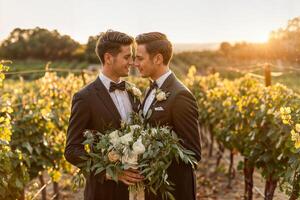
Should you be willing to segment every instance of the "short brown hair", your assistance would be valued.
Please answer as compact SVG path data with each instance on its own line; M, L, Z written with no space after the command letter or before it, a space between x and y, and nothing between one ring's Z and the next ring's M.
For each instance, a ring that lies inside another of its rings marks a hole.
M105 53L109 53L113 55L117 55L121 50L121 46L134 44L133 43L134 41L133 37L121 32L110 30L105 31L107 32L102 32L99 37L97 42L95 51L102 64L104 64L104 55Z
M159 53L162 54L163 58L163 62L165 65L169 64L170 61L173 53L173 48L171 42L170 42L165 34L158 32L150 32L148 33L144 33L137 36L136 36L135 40L138 45L142 45L144 44L147 51L150 55L151 56L153 56Z

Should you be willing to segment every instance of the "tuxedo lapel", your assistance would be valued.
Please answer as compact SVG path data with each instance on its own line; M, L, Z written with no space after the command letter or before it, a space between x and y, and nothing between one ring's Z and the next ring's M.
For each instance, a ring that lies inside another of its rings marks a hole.
M119 123L120 123L121 119L121 117L111 97L109 93L100 79L97 76L97 78L94 82L94 87L96 91L96 93L99 98L105 105L108 110L111 110L111 112L110 112L113 116L116 122Z
M150 92L150 88L147 88L145 94L146 94L144 99L143 100L140 108L142 109L140 110L143 110L145 105L146 100L148 97L151 91Z
M138 107L140 103L140 100L135 97L132 93L133 92L128 92L127 90L127 93L129 97L130 102L132 106L132 110L135 112L138 112Z
M160 88L162 91L167 92L171 92L169 91L171 86L173 85L171 84L175 81L173 80L176 80L176 77L173 72L167 77L167 78Z
M127 92L131 105L133 110L134 110L135 104L134 97L131 92Z
M166 93L169 92L170 88L170 87L175 79L177 78L175 76L172 72L167 78L159 89ZM155 105L156 101L157 101L155 96L154 98L150 105L148 110L147 111L145 116L147 116L149 110L152 109L153 105ZM147 94L147 95L144 100L143 103L142 109L143 109L146 99L149 96L150 92L149 90Z

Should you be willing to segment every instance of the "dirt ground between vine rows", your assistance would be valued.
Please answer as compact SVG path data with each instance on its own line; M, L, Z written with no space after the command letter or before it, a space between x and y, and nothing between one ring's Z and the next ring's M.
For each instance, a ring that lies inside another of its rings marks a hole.
M229 164L228 157L229 159L229 152L225 153L220 165L217 170L215 166L216 160L216 155L214 154L212 158L209 158L206 150L204 149L202 153L202 161L200 162L196 173L197 177L197 200L242 200L244 191L244 180L242 171L236 171L236 175L232 182L232 187L228 189L228 183L227 172ZM64 176L60 184L61 199L66 200L83 200L83 188L81 188L76 191L72 191L70 186L71 184L71 178L68 174L68 176ZM254 176L254 181L253 200L263 200L264 186L265 182L259 173L260 172L255 171ZM287 200L288 198L284 193L279 191L279 188L277 188L274 196L274 200ZM47 195L49 200L53 195L53 189L51 183L47 188ZM235 156L234 165L235 163L235 169L237 169L238 160L242 160L242 156ZM40 195L35 199L41 199Z

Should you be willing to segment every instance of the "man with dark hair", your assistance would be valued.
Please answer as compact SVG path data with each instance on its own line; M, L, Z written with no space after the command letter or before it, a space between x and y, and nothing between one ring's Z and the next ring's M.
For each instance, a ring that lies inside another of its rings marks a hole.
M182 141L182 145L186 148L194 152L197 160L200 161L201 157L201 152L199 128L198 117L198 109L196 101L192 94L176 77L169 69L169 63L172 56L172 44L164 34L157 32L143 33L136 37L137 49L135 61L135 65L139 70L142 77L148 77L152 79L151 87L148 91L140 109L146 119L146 123L154 126L159 125L169 125ZM194 172L191 165L181 161L178 163L174 160L167 170L170 182L174 183L174 191L171 192L176 200L196 200L196 181ZM162 199L160 192L156 195L150 191L146 191L145 200L159 200Z
M87 154L82 143L85 139L83 133L85 129L96 130L102 133L111 129L119 129L121 121L129 121L130 113L137 111L139 101L135 101L132 93L126 91L125 86L125 82L120 80L121 77L128 76L129 68L133 63L132 54L132 50L133 38L123 33L110 30L101 34L96 45L96 53L103 65L102 73L91 83L73 95L71 114L69 122L65 152L65 159L77 167L83 161L81 157ZM129 200L128 185L133 185L138 182L142 181L143 178L137 170L126 170L118 177L119 183L115 182L108 177L105 172L96 175L90 174L86 179L86 185L84 195L85 200Z

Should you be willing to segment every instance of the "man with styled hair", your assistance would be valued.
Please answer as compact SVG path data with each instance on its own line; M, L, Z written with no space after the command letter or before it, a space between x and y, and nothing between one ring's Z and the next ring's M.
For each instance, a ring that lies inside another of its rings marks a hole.
M119 129L122 121L129 122L131 112L136 112L138 107L138 102L134 100L133 94L125 90L125 82L120 79L129 75L129 67L133 64L132 51L132 46L134 39L126 34L119 32L110 30L100 35L96 46L96 53L103 66L102 71L94 81L73 95L71 114L67 134L65 153L65 157L67 161L76 166L83 162L82 157L88 155L82 143L85 139L83 135L85 129L96 130L102 133L112 129ZM84 194L84 200L129 200L128 186L144 180L138 171L130 169L123 171L118 178L119 184L114 181L104 172L96 175L91 173L86 179L86 184Z
M137 44L137 48L135 61L135 65L139 70L142 77L151 78L152 82L141 105L141 111L146 119L146 122L153 126L160 125L169 125L182 141L182 145L195 153L195 157L199 162L201 158L201 152L199 128L198 117L198 109L196 101L191 92L180 82L169 68L170 59L172 58L172 45L164 33L157 32L151 32L138 35L135 39ZM196 200L196 178L192 166L181 161L174 160L167 171L170 182L174 184L172 193L176 200ZM145 191L145 200L162 200L160 192L156 195L150 191ZM158 98L157 93L158 89L165 94L163 99Z

